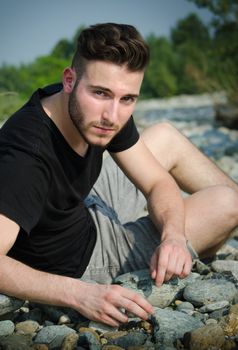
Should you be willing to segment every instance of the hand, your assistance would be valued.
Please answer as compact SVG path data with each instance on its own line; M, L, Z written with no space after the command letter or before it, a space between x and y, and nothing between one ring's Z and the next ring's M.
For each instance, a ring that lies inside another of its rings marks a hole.
M176 276L181 278L185 278L190 272L192 267L192 261L191 254L189 253L185 239L180 240L174 239L165 239L156 249L151 259L150 269L152 278L155 279L155 283L158 287L161 286L164 281L167 281Z
M88 319L100 322L113 326L119 326L120 323L124 323L128 321L127 315L121 311L123 309L130 312L139 317L146 320L149 314L153 313L153 308L149 302L141 296L130 289L124 288L118 285L105 285L85 283L81 281L80 292L78 295L77 305L76 309Z

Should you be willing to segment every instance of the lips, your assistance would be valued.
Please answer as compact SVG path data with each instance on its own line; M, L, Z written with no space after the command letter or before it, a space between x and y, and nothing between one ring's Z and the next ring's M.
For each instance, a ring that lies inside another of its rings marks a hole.
M115 131L115 129L111 128L98 126L94 126L94 127L97 131L98 133L105 134L111 133Z

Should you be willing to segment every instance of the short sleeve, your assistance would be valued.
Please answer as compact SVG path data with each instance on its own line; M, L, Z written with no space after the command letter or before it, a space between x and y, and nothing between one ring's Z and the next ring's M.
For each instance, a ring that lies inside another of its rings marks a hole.
M118 152L123 151L131 147L137 142L139 138L139 134L138 132L132 116L131 116L127 123L125 125L122 129L113 139L107 147L108 152Z
M41 160L29 154L10 147L1 148L0 159L0 213L6 216L15 222L28 233L29 233L39 220L46 200L48 191L50 184L50 177L46 167Z

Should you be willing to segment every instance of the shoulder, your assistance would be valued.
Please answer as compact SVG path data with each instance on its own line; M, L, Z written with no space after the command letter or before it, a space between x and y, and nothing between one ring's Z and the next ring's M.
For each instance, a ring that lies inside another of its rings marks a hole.
M12 115L4 124L0 130L0 151L5 148L11 148L37 156L39 156L39 153L47 147L47 141L50 137L51 129L50 125L51 121L49 117L45 113L41 103L41 98L46 92L42 93L40 88L34 93L26 104Z
M133 117L131 116L128 121L121 130L113 139L108 146L107 149L110 152L120 152L125 150L131 147L135 144L136 144L139 138L139 134L134 121Z

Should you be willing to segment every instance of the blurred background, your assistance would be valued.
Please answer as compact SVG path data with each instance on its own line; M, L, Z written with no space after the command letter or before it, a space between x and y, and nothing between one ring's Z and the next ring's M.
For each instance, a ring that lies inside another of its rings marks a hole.
M0 123L4 122L13 112L23 104L36 89L61 80L63 69L70 64L78 35L85 26L103 22L114 22L131 24L137 27L149 44L151 51L151 61L145 75L140 97L134 116L140 130L149 125L164 120L171 122L205 153L216 162L238 182L238 0L110 0L20 0L0 0Z
M141 93L141 99L169 97L184 94L191 95L217 91L226 91L229 101L237 104L238 88L238 7L237 0L138 0L131 1L125 0L116 1L98 0L43 0L39 1L29 0L0 0L1 9L0 18L0 118L4 119L16 109L35 89L56 81L60 81L62 72L65 66L69 65L75 45L76 38L83 27L96 23L111 21L135 25L149 43L151 50L151 61L146 73Z

